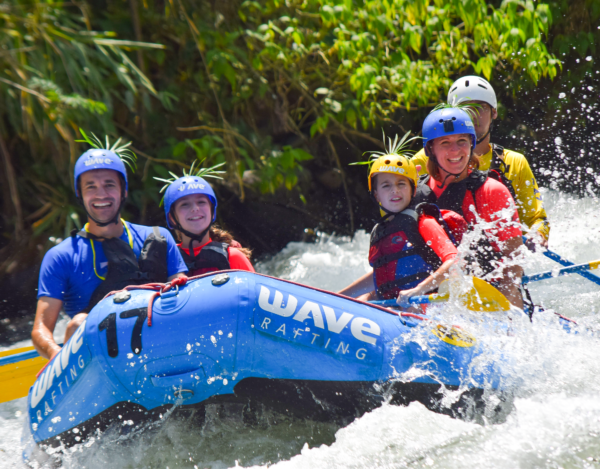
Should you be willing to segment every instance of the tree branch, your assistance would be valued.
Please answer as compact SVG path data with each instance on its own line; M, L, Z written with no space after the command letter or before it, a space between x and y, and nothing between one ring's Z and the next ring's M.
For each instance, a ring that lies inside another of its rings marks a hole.
M327 135L327 139L331 150L334 156L339 170L341 175L344 189L347 201L348 210L350 219L350 236L353 237L354 235L354 218L353 209L350 197L350 195L346 180L345 173L343 169L337 152L329 135Z
M3 136L0 132L0 150L2 154L6 177L9 188L9 192L15 213L15 236L19 237L22 233L24 229L23 215L17 186L17 181L14 169L12 165L10 155Z

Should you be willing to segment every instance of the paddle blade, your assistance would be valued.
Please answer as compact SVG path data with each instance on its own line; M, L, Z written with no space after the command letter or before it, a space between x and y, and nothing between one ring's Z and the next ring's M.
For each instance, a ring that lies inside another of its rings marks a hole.
M40 356L33 358L24 360L2 366L0 366L0 403L5 402L27 396L29 389L35 381L37 374L48 361ZM34 350L34 347L26 347L3 352L0 352L0 357L4 357Z
M509 301L502 293L489 283L477 277L473 277L473 289L475 292L468 296L468 303L472 310L484 312L505 311L510 310L511 306Z
M487 312L508 311L510 308L510 303L504 295L494 287L482 279L475 277L471 277L473 287L458 294L459 302L468 310L480 312ZM461 290L459 286L455 284L457 280L446 280L440 284L439 290L440 296L448 297L450 290L457 292Z

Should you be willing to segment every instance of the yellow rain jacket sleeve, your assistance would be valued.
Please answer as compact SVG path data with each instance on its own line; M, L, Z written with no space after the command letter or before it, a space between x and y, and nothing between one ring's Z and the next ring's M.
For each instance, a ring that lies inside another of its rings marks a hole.
M537 183L527 160L522 154L509 150L504 149L502 160L504 164L500 164L500 169L511 183L516 194L518 213L521 221L533 231L537 231L547 240L549 236L550 227ZM422 149L411 158L415 165L422 165L418 175L427 174L427 164L428 158ZM489 151L480 157L480 170L485 171L489 169L492 161L492 149L491 144Z

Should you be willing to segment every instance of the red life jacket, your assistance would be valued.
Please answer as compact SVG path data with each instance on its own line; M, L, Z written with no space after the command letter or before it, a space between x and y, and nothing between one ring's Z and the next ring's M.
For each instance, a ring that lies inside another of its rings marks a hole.
M398 296L399 291L414 287L438 269L442 264L441 259L426 242L421 235L418 228L418 221L420 216L432 216L426 212L435 213L433 217L445 230L454 243L456 237L449 232L449 227L440 211L435 206L431 207L427 204L423 204L414 210L410 208L394 215L393 219L376 225L371 234L369 257L369 262L374 270L374 282L379 297L386 299L394 298ZM455 213L445 216L455 227L457 236L463 237ZM467 223L462 219L465 229Z
M204 245L198 254L194 257L185 251L179 245L179 250L185 263L188 268L188 277L199 275L210 272L230 269L229 256L228 248L230 244L212 241Z
M425 175L420 178L417 187L416 195L414 199L416 203L422 203L424 202L437 205L440 209L453 211L464 219L463 209L462 211L463 202L467 194L470 193L477 209L478 204L475 193L486 181L488 177L499 180L498 172L494 172L490 173L477 170L473 170L465 180L450 184L448 188L438 198L428 184L431 175ZM494 249L486 235L471 245L471 251L475 253L472 259L466 258L468 270L473 271L479 267L482 272L477 272L477 275L484 275L491 272L496 268L495 264L502 258L502 254L498 252Z

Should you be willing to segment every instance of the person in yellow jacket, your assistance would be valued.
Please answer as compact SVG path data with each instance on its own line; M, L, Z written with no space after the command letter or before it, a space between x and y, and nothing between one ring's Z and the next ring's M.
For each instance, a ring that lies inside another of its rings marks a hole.
M515 194L520 221L529 227L526 243L531 250L538 244L547 249L550 227L538 186L529 164L524 155L501 147L490 142L493 120L497 118L497 100L495 92L489 82L479 76L465 76L455 81L448 92L448 102L475 103L481 107L476 108L477 115L474 121L475 129L477 136L477 143L474 153L480 156L480 170L485 171L491 169L495 169L509 181ZM421 174L427 173L428 158L422 149L412 158L413 164L421 166Z

